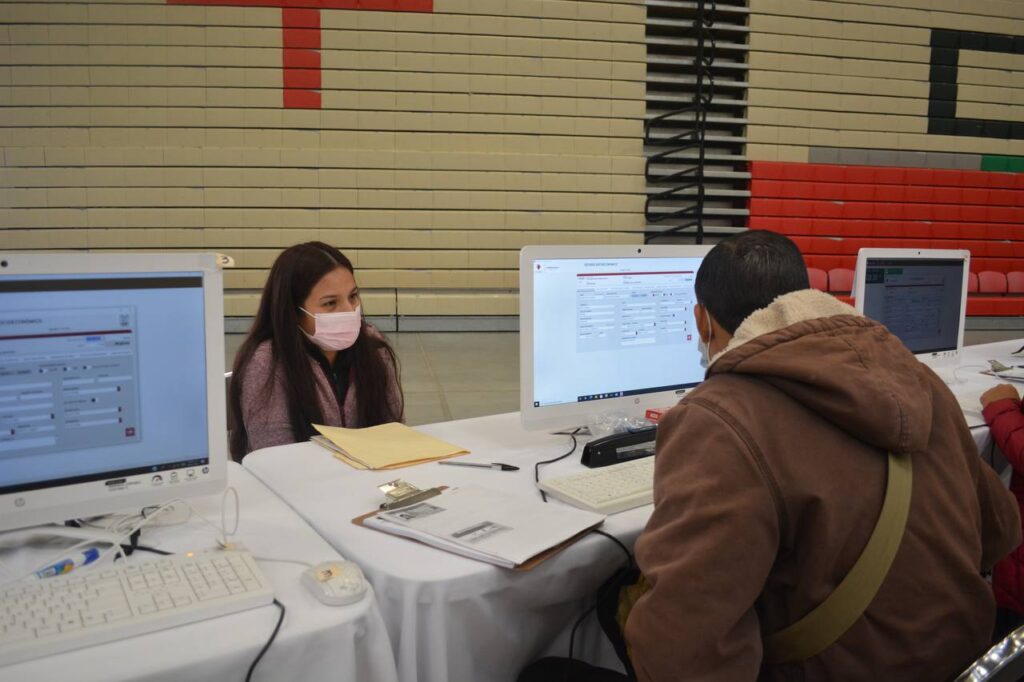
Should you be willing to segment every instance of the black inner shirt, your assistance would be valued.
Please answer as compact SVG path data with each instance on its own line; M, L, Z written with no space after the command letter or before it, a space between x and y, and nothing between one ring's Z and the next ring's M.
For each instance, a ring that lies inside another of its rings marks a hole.
M351 363L351 349L346 349L338 352L333 365L329 362L320 348L312 344L308 344L309 353L317 362L323 370L334 391L338 403L339 411L344 415L344 403L348 388Z

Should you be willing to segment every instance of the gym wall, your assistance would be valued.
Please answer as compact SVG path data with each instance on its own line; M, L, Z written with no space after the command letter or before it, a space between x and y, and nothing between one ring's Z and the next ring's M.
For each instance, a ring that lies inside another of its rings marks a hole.
M639 243L643 229L644 5L636 0L225 0L114 0L107 2L0 2L0 144L0 240L4 249L215 250L233 257L237 266L226 274L228 316L251 316L271 262L283 247L313 238L333 243L353 258L369 315L514 315L517 311L517 254L521 245L541 243Z

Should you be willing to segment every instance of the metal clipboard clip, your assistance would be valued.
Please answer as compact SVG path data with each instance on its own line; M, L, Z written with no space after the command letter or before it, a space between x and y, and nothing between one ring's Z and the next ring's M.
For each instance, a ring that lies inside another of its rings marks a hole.
M380 504L380 510L391 510L407 506L439 495L441 491L439 488L420 489L413 485L400 479L395 479L377 487L385 495L386 501Z

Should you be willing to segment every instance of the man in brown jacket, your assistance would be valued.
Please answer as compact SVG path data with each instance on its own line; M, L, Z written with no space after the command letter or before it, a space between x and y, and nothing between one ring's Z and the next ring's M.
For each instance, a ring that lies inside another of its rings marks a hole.
M662 419L658 432L653 515L636 545L636 559L649 587L630 612L624 632L640 682L776 680L908 680L930 682L954 677L987 647L993 626L995 602L983 574L1021 541L1017 505L993 472L981 462L956 400L940 379L911 355L894 335L829 295L809 288L804 262L792 241L771 232L747 231L721 242L706 258L696 278L696 326L712 357L705 381ZM905 531L890 570L864 613L830 647L802 662L774 665L764 663L764 637L794 623L826 599L860 556L877 522L887 483L887 452L912 458L912 493Z

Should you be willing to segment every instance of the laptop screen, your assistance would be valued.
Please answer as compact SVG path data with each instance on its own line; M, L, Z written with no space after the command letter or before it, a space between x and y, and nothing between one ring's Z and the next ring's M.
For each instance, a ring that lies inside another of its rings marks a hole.
M963 259L923 258L867 258L862 308L865 315L883 324L894 334L901 339L911 352L919 354L958 350L962 313L964 270L966 263Z

